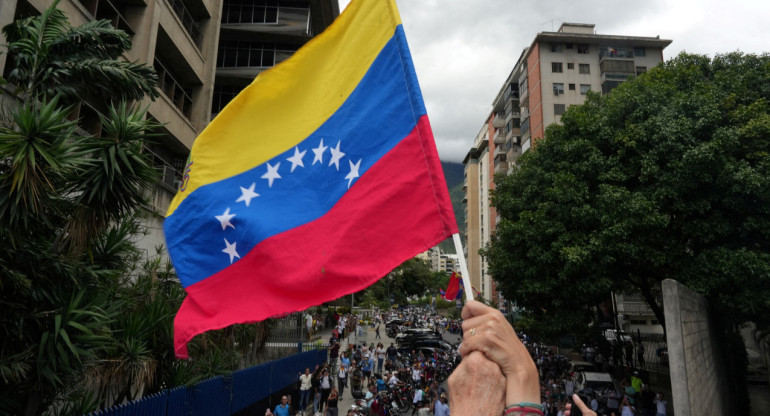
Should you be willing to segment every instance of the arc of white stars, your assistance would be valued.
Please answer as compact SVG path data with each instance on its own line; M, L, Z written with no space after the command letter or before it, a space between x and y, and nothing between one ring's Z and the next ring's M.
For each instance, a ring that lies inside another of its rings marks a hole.
M292 164L290 172L294 172L296 166L304 167L303 160L304 157L306 153L306 149L300 152L298 148L299 147L295 147L295 151L293 156L286 159L292 163Z
M341 158L345 156L345 153L341 152L340 149L340 142L339 140L335 148L333 148L329 151L331 151L331 156L332 156L330 161L329 166L335 165L337 169L338 172L339 170L339 162Z
M267 172L260 177L264 179L268 179L269 187L271 187L275 179L278 179L282 177L278 173L278 169L280 166L280 161L273 167L268 161L267 166Z
M312 165L316 164L318 162L323 163L323 155L325 151L328 147L323 145L323 138L321 138L319 146L317 148L313 148L312 150L315 155Z
M251 199L261 196L258 193L254 192L255 186L253 182L249 188L240 187L242 194L235 202L244 202L248 208L250 204Z
M214 216L218 219L220 223L223 231L229 226L235 229L234 225L233 225L230 220L237 214L231 214L230 212L230 208L228 207L225 212L221 215Z
M234 260L234 258L241 258L239 254L237 253L236 248L236 242L230 243L226 238L224 239L226 246L226 248L222 250L222 252L228 254L230 257L230 263L232 264Z
M349 189L352 183L352 180L359 177L359 171L361 162L360 158L359 161L354 164L353 162L349 160L350 170L350 171L345 177L345 179L348 179L348 187Z

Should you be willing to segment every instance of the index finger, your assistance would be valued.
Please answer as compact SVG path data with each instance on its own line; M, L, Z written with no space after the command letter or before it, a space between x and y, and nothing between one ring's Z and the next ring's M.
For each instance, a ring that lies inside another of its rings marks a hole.
M462 319L468 319L472 317L482 315L488 313L494 309L489 307L478 301L472 300L468 300L462 310L461 315Z

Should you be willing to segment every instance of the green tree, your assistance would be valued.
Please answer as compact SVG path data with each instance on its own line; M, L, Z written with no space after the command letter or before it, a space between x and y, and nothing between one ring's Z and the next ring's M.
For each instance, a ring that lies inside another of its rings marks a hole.
M548 330L555 332L589 317L588 305L596 305L612 291L641 293L663 324L662 307L654 299L662 279L673 278L705 296L721 320L725 333L734 333L737 325L748 320L767 320L770 310L770 174L770 57L732 53L714 57L682 54L645 74L626 82L604 97L590 93L584 105L573 106L562 116L561 125L552 125L537 148L522 157L521 169L509 177L497 177L493 203L503 217L491 245L484 250L492 273L506 297L515 301Z
M99 20L73 29L55 3L41 15L18 21L4 28L13 69L7 79L16 86L21 102L5 110L11 117L0 124L0 239L4 247L0 256L0 306L4 310L0 320L0 413L36 415L45 412L54 402L62 406L59 410L77 412L95 405L103 399L86 393L85 386L91 371L115 358L120 345L136 359L126 365L141 382L150 380L139 373L141 367L152 369L154 360L145 355L152 347L133 339L126 342L124 321L133 307L124 293L130 287L139 256L130 239L140 232L135 220L145 206L144 196L159 176L142 153L142 144L159 124L146 120L142 111L121 103L112 106L100 101L100 107L108 109L102 117L102 137L76 135L76 122L68 119L72 108L62 102L74 104L78 97L138 99L146 95L157 96L154 72L150 66L117 62L116 58L130 47L127 35Z
M113 100L139 100L147 96L154 99L158 96L156 75L153 68L141 63L126 62L118 58L131 47L130 37L124 31L113 28L109 20L95 20L76 27L71 26L65 14L56 8L60 0L55 0L50 7L40 15L13 22L2 29L8 43L7 51L14 64L7 81L17 86L17 94L26 100L40 99L45 96L49 97L60 96L68 102L79 97L90 97L106 102Z
M157 258L145 261L133 241L144 233L139 218L148 213L145 197L160 176L149 163L142 143L153 139L159 125L147 119L144 111L126 104L127 100L157 97L156 76L151 66L118 60L131 47L128 35L112 27L108 21L95 21L73 28L55 3L39 16L18 21L4 28L13 69L8 80L17 87L18 105L5 109L10 118L0 123L0 291L0 414L83 414L121 401L231 371L256 361L269 333L269 323L238 325L199 336L189 345L194 361L177 361L173 351L173 320L185 294L170 265ZM100 136L81 135L71 117L71 107L84 98L102 112Z
M385 308L390 306L388 295L392 296L395 304L406 305L408 297L421 296L427 291L432 289L434 284L434 276L426 262L417 258L413 258L406 261L369 287L355 294L356 302L368 306L374 305Z

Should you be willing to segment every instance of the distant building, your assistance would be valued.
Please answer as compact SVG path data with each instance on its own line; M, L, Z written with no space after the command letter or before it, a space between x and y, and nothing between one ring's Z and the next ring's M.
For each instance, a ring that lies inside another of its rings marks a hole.
M150 233L138 243L152 257L156 245L164 244L162 225L165 214L181 180L193 141L216 113L260 72L288 58L302 45L329 26L340 12L337 0L61 0L57 7L64 11L73 27L97 19L107 19L131 36L132 49L126 53L125 59L153 65L158 74L161 96L153 102L146 99L138 105L148 108L148 116L165 125L155 144L145 144L145 151L151 155L162 181L150 196L152 211L145 220ZM1 0L0 5L0 27L16 20L39 14L51 4L51 0ZM99 135L102 128L96 112L105 110L98 103L83 101L77 105L73 115L77 118L81 133ZM6 53L0 55L0 72L7 78L13 66ZM6 84L5 91L12 92L14 87Z
M415 257L425 260L429 265L432 272L441 272L450 273L454 271L460 272L459 259L458 255L454 254L443 253L439 246L436 246Z
M483 258L478 254L478 250L488 244L499 221L497 214L490 204L489 191L494 188L494 174L511 174L520 155L532 149L544 137L545 129L549 124L560 121L561 116L569 106L582 104L589 90L606 94L630 77L634 77L663 62L663 50L672 41L653 37L620 36L596 34L594 24L563 23L557 32L540 32L522 53L493 101L493 110L483 124L463 162L465 166L466 254L471 282L481 292L482 296L502 306L506 303L499 295Z

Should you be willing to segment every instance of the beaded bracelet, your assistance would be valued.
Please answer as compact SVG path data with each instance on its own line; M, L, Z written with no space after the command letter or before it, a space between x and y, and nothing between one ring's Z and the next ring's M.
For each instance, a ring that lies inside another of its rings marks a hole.
M535 415L544 416L544 409L542 405L534 403L523 402L521 403L514 404L507 406L503 414L505 416L522 416Z

